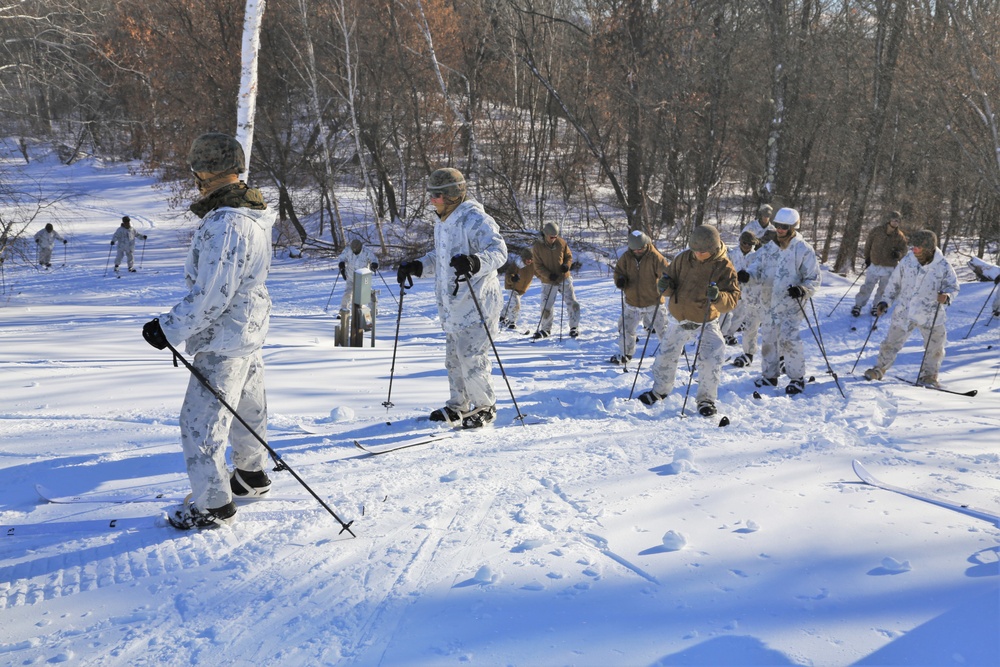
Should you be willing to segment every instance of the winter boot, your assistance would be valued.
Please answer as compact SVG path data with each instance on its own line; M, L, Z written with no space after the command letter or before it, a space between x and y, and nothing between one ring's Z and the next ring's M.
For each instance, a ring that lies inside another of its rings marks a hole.
M730 346L734 346L739 344L739 343L736 337L731 335L729 336L725 336L725 341L726 345Z
M494 422L496 415L496 409L495 405L476 408L462 418L462 429L480 428L486 425Z
M940 388L941 385L939 383L936 375L926 374L928 375L922 375L917 379L917 384L936 388Z
M805 383L804 379L792 379L786 387L785 391L787 395L794 395L803 393L805 387Z
M732 363L733 366L738 367L747 367L751 365L753 358L753 354L743 353L735 358Z
M707 417L715 415L717 411L716 407L712 401L708 400L704 400L698 403L698 410L700 415Z
M766 386L773 387L777 386L778 378L760 377L753 382L756 387L764 387Z
M138 271L134 268L129 268L128 271L134 273Z
M992 312L993 317L996 318L1000 318L1000 309L994 309Z
M569 336L572 338L577 338L579 335L578 328L576 327L571 327L570 331L569 332Z
M518 328L517 327L516 323L508 321L507 328L509 330L515 330Z
M638 399L645 405L652 405L656 402L665 398L665 395L659 394L653 390L649 390L639 395Z
M876 367L874 367L865 371L863 375L865 379L869 381L878 380L883 380L884 374L882 370Z
M230 479L230 484L231 490L234 496L243 497L258 497L266 495L270 491L271 481L263 470L259 471L250 471L242 470L237 468L233 472Z
M453 423L461 421L463 415L449 407L445 406L445 407L432 411L429 417L430 421Z
M610 363L618 365L622 365L628 363L633 358L629 355L616 354L609 359Z
M533 335L531 339L536 340L549 337L549 331L538 330Z
M861 307L856 305L852 308L851 313L852 317L859 317L861 313Z
M235 503L231 502L220 507L202 510L191 503L189 495L183 504L168 512L167 518L169 523L174 527L183 530L194 528L216 527L226 525L230 525L234 522L237 509Z

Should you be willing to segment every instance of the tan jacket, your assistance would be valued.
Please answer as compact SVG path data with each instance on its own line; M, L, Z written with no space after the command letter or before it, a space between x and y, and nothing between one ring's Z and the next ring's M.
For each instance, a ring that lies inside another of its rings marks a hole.
M521 266L511 263L505 274L504 290L513 290L520 295L524 295L534 276L533 267Z
M901 258L905 256L909 249L907 245L907 239L905 235L899 228L892 229L887 223L872 230L866 242L864 254L865 261L877 266L895 267Z
M662 303L663 299L659 293L656 284L659 278L671 263L659 253L656 248L649 244L641 259L637 258L631 250L626 250L618 260L614 270L614 279L617 284L619 278L624 277L627 281L624 290L626 303L630 306L644 308Z
M551 246L542 238L537 239L532 246L534 272L544 284L561 284L564 278L562 267L564 265L568 267L572 265L572 253L566 243L561 237L557 237ZM550 279L552 274L557 276L556 280Z
M669 298L668 305L670 314L679 321L701 322L715 320L722 314L735 309L740 297L740 289L735 270L725 248L721 247L716 253L703 262L697 260L692 250L688 249L679 254L667 268L664 274L671 278L675 287L665 291L663 295ZM708 309L708 317L706 321L707 291L708 287L713 281L721 291L719 297Z

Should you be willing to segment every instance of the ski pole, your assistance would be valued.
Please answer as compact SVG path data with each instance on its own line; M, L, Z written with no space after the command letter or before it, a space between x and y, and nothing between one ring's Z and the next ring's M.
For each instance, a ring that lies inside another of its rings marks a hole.
M64 249L64 260L62 265L66 267L67 259L67 245L64 241L63 245Z
M643 360L645 356L650 336L652 332L652 327L647 330L647 334L637 367L635 376L628 399L631 400L633 396L634 391L642 364ZM659 310L662 305L662 301L659 301L654 311L653 322L657 322L657 317Z
M508 312L514 291L512 287L509 292L505 306L501 313L500 318L501 322L505 320Z
M485 331L493 351L502 375L511 397L514 406L517 413L516 420L520 421L522 426L527 427L524 421L525 416L521 413L512 389L510 385L508 377L503 366L488 325L472 284L472 273L467 273L462 276L469 287L472 298L478 312Z
M564 277L559 289L560 303L561 306L560 311L560 318L559 341L562 342L563 332L564 311L565 307L565 297L564 293L565 285L565 277Z
M396 297L393 293L391 288L384 278L380 272L376 268L376 272L379 276L386 288L390 295L396 302Z
M335 278L335 281L330 293L327 304L324 309L324 312L327 312L334 293L335 289L340 277L339 272Z
M846 297L854 287L862 275L864 275L864 271L859 273L852 284L850 285L848 289L836 304L827 316L828 317L832 316L832 315L840 304Z
M706 327L710 312L712 302L706 298L706 305L705 312L699 333L694 356L682 406L681 413L681 417L685 416L685 410L689 395L690 389L693 379L694 373L697 367L697 363L703 338L704 331ZM709 286L713 286L717 283L712 282Z
M320 504L342 527L340 533L347 532L353 537L357 536L350 530L353 520L346 523L340 519L331 507L318 495L312 489L280 456L246 421L221 395L208 381L201 372L192 365L169 341L165 341L168 349L173 353L175 361L179 360L220 403L231 412L240 423L268 452L276 463L275 471L287 470Z
M541 330L541 324L544 319L546 311L551 309L555 299L555 285L553 284L548 294L543 303L538 324L536 327L536 333Z
M819 337L814 330L802 303L801 297L794 299L797 303L809 329L813 336L821 352L827 367L827 371L834 379L840 393L846 400L846 395L841 386L837 374L833 371L823 345ZM817 329L819 326L818 319L817 321Z
M621 302L621 312L620 339L621 359L623 366L623 373L628 372L627 365L627 361L625 353L626 330L625 313L625 297L624 290L620 290Z
M967 339L982 313L985 309L987 305L990 301L997 287L997 283L995 282L993 287L990 292L988 296L965 336L964 335L963 340ZM986 326L990 325L988 321ZM992 314L990 319L992 321Z
M934 333L934 329L941 307L941 302L938 300L931 326L929 331L925 348L918 371L917 378L913 383L915 386L919 384L927 354L929 350L931 339Z
M407 275L405 283L401 283L398 304L397 320L394 340L392 360L390 372L390 377L389 388L387 398L383 404L388 410L394 405L391 401L391 395L399 334L403 303L403 297L405 293L405 289L412 287L413 284L411 276Z
M113 242L109 248L109 251L104 274L104 277L107 277L108 268L110 265L111 254L113 250L114 244Z
M147 240L144 236L143 241L143 245L141 250L139 266L138 268L142 268L143 261L144 257L144 253L146 245L146 240Z
M861 358L869 340L871 335L877 327L878 320L882 315L876 315L875 319L870 329L859 354L849 374L853 374L855 369Z

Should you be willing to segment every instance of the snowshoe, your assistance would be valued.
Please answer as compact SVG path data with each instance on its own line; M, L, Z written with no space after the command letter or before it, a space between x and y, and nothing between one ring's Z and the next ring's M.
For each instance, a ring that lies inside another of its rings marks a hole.
M742 368L743 367L747 367L751 365L753 358L753 354L743 353L735 358L732 363L733 366Z
M861 308L858 306L854 306L851 311L851 315L854 317L859 317L861 313Z
M775 387L779 383L777 378L762 377L755 380L753 384L757 387Z
M658 401L664 399L665 395L658 394L658 393L652 390L641 393L638 398L643 404L648 405L652 405Z
M462 429L480 428L495 421L496 413L496 407L491 405L477 408L466 414L462 420Z
M258 497L266 495L270 491L271 482L265 471L249 471L241 470L237 468L233 472L230 478L230 484L231 490L234 496L243 497Z
M446 406L445 407L432 411L429 417L429 421L452 423L458 422L462 420L462 416L458 411Z
M874 367L865 371L863 375L866 380L870 381L879 380L883 380L884 374L882 370L876 367Z
M792 379L786 387L785 391L787 395L795 395L803 393L805 387L805 383L804 379Z
M698 406L698 411L700 415L707 417L715 415L717 411L716 407L712 401L701 401Z
M538 340L543 338L547 338L549 336L549 332L547 331L538 330L533 334L532 339L534 340Z
M167 517L168 522L177 529L186 530L194 528L206 528L230 525L234 522L237 509L235 503L231 502L221 507L202 510L198 508L190 502L190 494L183 504L168 512Z

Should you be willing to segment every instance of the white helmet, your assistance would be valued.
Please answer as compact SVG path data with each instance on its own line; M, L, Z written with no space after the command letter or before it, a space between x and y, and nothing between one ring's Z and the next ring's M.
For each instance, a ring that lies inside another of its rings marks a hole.
M791 208L781 208L774 215L772 222L777 225L786 225L791 227L794 229L798 227L800 218L799 212L795 209Z

